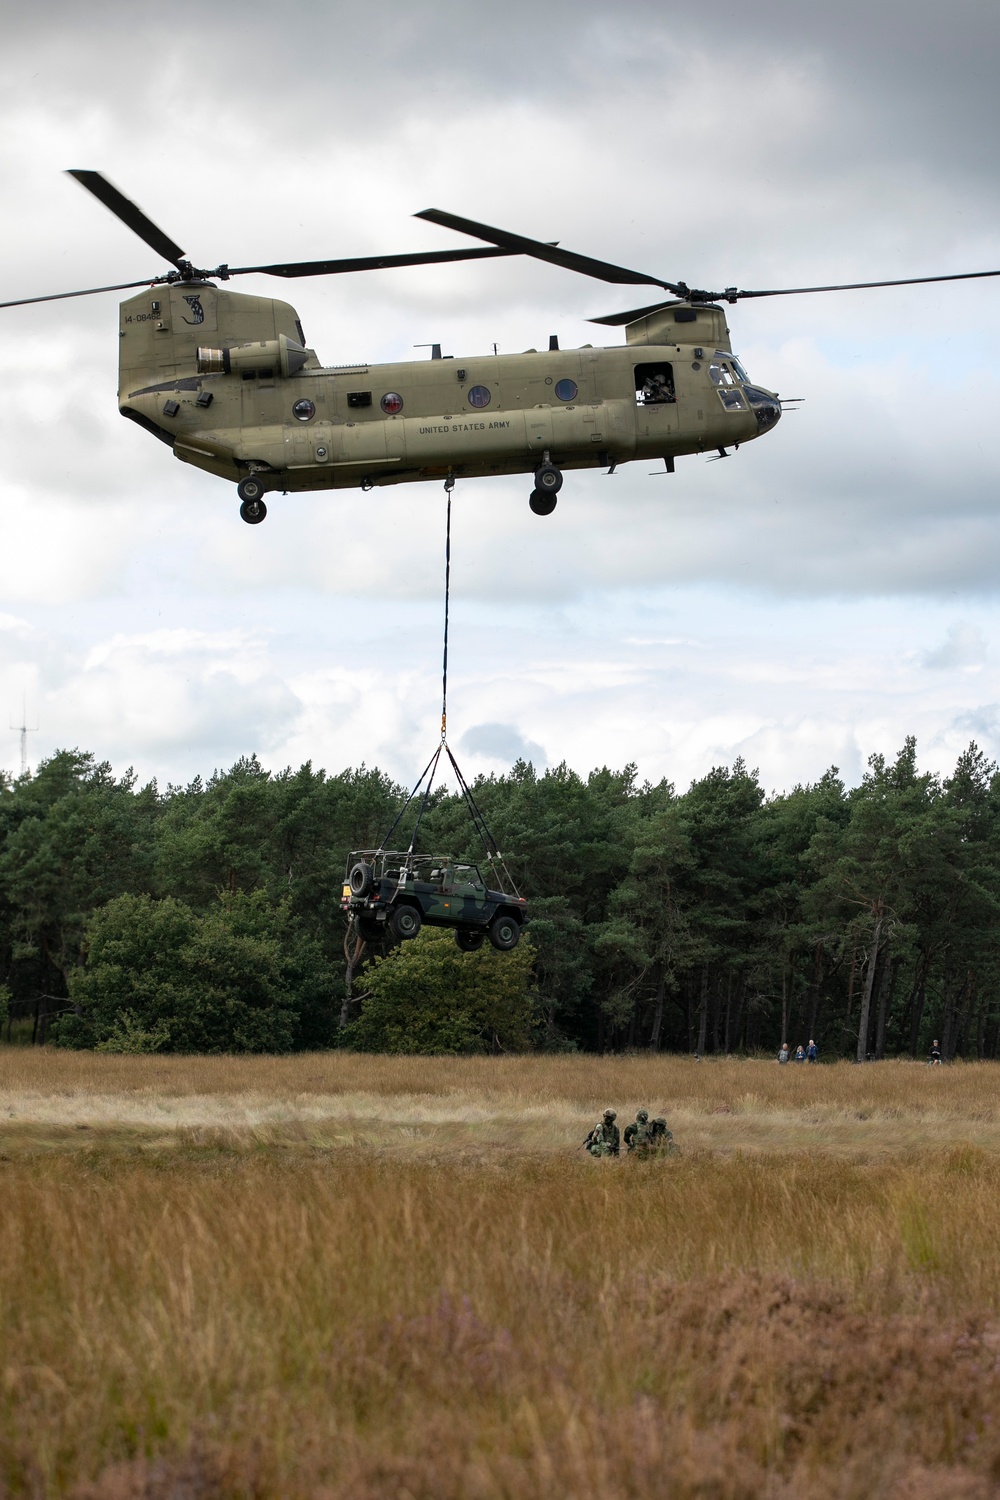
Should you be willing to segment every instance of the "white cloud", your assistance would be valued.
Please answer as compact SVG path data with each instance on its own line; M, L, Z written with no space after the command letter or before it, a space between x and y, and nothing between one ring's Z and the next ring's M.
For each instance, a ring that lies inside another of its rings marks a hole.
M738 52L717 47L717 16L673 3L630 15L588 0L514 1L486 21L439 0L375 29L363 8L292 0L277 24L270 6L226 0L210 12L178 0L170 29L155 14L110 0L97 15L63 4L9 13L0 77L0 180L7 212L3 282L9 297L140 278L159 270L157 258L59 170L71 165L100 167L197 258L245 263L462 243L409 215L431 203L701 285L780 286L981 268L999 263L995 82L1000 18L986 0L958 0L948 13L919 0L847 0L835 9L759 0ZM820 773L832 759L857 776L870 748L892 752L911 730L944 763L967 732L1000 751L994 703L1000 537L995 422L1000 286L984 283L743 303L729 310L734 340L755 378L807 402L727 462L680 461L675 476L650 478L645 465L569 476L555 515L543 521L527 512L527 479L460 484L456 492L452 720L472 766L496 768L485 750L524 745L579 767L637 759L642 773L682 781L742 752L772 786ZM232 488L184 466L115 411L115 296L7 310L0 394L6 460L0 519L0 706L38 705L37 751L71 742L176 779L257 748L271 761L379 762L407 781L434 737L438 698L443 497L437 486L275 499L263 528L241 525ZM410 358L413 344L440 339L454 353L618 339L584 320L646 298L532 262L501 261L290 284L247 277L244 290L291 298L326 360Z

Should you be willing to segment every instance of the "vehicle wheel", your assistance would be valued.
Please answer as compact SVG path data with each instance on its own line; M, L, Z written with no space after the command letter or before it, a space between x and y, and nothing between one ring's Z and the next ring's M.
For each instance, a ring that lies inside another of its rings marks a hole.
M357 897L363 897L371 890L373 882L373 872L371 867L362 861L352 867L349 877L349 882L352 894Z
M392 912L389 921L390 928L394 935L401 940L407 940L415 938L419 933L422 923L421 913L413 906L405 904L395 908Z
M546 495L557 495L561 488L563 483L563 476L560 470L551 464L542 464L535 473L535 490Z
M251 474L240 481L237 487L237 493L242 501L260 501L267 492L263 483L256 475Z
M490 941L495 948L501 951L507 951L517 946L520 938L520 925L516 918L502 913L493 922L489 930Z
M245 500L240 507L240 516L247 524L258 524L264 520L268 511L263 500Z
M534 489L529 498L529 506L533 513L543 516L550 515L556 507L557 499L556 495L546 495Z
M485 934L464 929L455 929L454 934L456 945L464 952L476 952L483 946L485 939Z

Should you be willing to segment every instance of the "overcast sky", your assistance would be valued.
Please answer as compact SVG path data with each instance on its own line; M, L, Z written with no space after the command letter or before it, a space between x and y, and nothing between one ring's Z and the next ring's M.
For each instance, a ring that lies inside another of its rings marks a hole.
M369 7L328 2L24 6L4 0L0 101L3 299L141 278L167 268L61 169L100 169L203 265L454 247L460 240L411 216L431 205L696 285L784 286L1000 268L997 135L1000 9L985 0L844 0L836 7L763 0L739 10L667 2L630 9L577 0ZM455 494L450 736L468 773L505 769L518 754L579 769L636 760L641 776L686 782L741 754L775 790L818 777L833 762L854 782L872 751L891 753L914 732L923 765L946 772L971 737L1000 759L999 280L748 302L728 310L734 345L755 380L805 404L726 462L682 458L669 478L640 461L612 475L569 473L553 517L530 514L527 478L460 482ZM5 311L0 372L4 466L0 516L0 725L28 716L30 761L72 744L164 782L186 780L255 750L268 766L373 764L412 780L434 746L439 708L444 496L439 484L274 499L262 527L242 524L233 486L190 469L117 413L115 294ZM645 301L644 288L617 288L532 261L502 260L292 282L245 277L239 289L290 300L327 364L423 357L421 342L461 355L623 339L585 320ZM0 766L18 769L18 734L0 730Z

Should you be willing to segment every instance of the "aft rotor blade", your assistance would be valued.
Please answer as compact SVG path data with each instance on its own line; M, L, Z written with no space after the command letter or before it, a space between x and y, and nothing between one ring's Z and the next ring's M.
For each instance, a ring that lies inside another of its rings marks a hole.
M956 273L934 276L847 284L764 290L743 290L715 294L716 298L732 300L847 290L870 289L996 277L1000 275L1000 269L973 273Z
M498 248L485 248L466 251L421 252L409 254L348 258L228 269L229 276L257 273L290 278L392 268L506 256L517 252Z
M108 292L147 287L161 283L164 278L148 278L143 281L101 287L8 301L0 303L0 309L79 297Z
M72 176L150 247L180 269L184 270L184 252L135 205L97 171L78 169L68 169L68 175Z
M429 209L414 215L430 222L486 241L504 248L510 253L521 253L604 281L622 284L648 284L660 286L680 294L678 287L657 277L608 263L519 235L473 221L435 209Z

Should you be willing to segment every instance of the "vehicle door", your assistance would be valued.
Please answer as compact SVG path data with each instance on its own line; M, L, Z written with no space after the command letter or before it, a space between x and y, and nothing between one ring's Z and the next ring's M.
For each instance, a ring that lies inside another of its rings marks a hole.
M452 891L452 897L463 921L470 924L482 923L486 917L487 897L485 884L477 866L469 864L456 866Z

